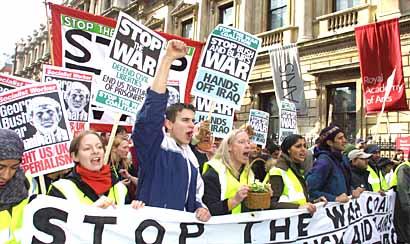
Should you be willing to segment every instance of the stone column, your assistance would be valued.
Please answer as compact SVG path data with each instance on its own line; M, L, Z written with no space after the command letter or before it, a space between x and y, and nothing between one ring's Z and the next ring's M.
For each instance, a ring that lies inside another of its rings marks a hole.
M299 29L298 34L298 42L302 41L311 40L313 37L312 31L313 27L312 25L313 19L313 0L295 0L296 5L295 10L295 15L296 25L297 25Z

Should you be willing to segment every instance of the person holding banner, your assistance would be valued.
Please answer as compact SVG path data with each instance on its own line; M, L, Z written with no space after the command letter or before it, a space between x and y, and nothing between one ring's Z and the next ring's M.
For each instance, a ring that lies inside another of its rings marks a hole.
M24 151L24 143L14 131L7 129L0 129L0 203L0 243L20 243L23 234L21 230L23 223L23 214L25 206L28 204L30 196L38 193L37 185L31 177L25 175L23 170L20 166Z
M307 209L308 212L312 214L316 211L316 206L309 201L306 183L303 175L304 175L303 163L306 157L307 151L305 138L300 135L295 134L291 134L284 139L281 145L281 150L282 152L275 166L270 169L264 181L266 183L270 183L272 191L272 198L271 208L276 209L280 209L284 208L291 209L302 208ZM315 201L327 201L323 196Z
M206 222L210 217L209 211L202 202L203 190L203 182L199 170L199 164L189 145L193 135L195 112L195 108L189 104L178 103L167 107L168 93L166 88L169 71L173 61L186 55L187 48L184 42L176 40L170 40L167 45L166 50L151 87L147 90L146 99L137 117L132 136L139 164L139 173L137 193L137 198L142 200L149 206L172 209L191 212L195 212L198 219ZM162 130L165 123L167 134Z
M334 201L344 203L349 201L348 195L352 194L353 198L357 198L364 189L359 187L352 191L351 190L351 170L348 164L344 163L342 153L346 144L346 139L343 131L338 126L332 125L323 129L320 133L320 141L318 151L315 155L316 159L311 170L310 170L306 176L306 180L310 199L315 199L324 196L329 201Z
M230 132L222 141L213 158L204 165L203 177L205 185L205 190L203 200L208 207L212 215L218 215L235 214L240 213L246 210L242 204L243 201L247 196L249 189L248 185L254 182L254 175L249 164L249 156L251 149L250 144L250 136L246 129L235 129Z
M111 171L110 166L103 162L105 150L101 137L95 131L84 131L71 141L69 151L71 156L76 165L71 173L65 179L61 179L51 184L48 195L66 199L71 201L75 201L81 204L91 205L102 208L129 203L129 199L127 189L124 184L115 177ZM130 205L134 208L139 208L144 206L143 202L133 200Z
M369 161L369 165L368 165L367 169L369 172L369 176L368 180L372 187L374 193L375 192L380 192L382 193L386 190L388 190L388 186L384 176L381 170L378 166L378 162L380 159L380 148L378 145L374 144L369 144L365 147L364 152L371 154L372 154L372 156Z

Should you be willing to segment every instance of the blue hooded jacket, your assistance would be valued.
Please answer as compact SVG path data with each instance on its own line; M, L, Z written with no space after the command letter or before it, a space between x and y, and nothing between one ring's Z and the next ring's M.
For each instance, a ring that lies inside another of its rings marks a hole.
M315 157L316 159L311 170L310 170L306 176L306 180L309 194L310 200L313 200L323 196L329 201L335 201L337 196L343 193L350 195L351 191L350 183L351 181L351 174L349 166L343 162L343 158L341 152L333 152L324 149L320 149L316 152Z

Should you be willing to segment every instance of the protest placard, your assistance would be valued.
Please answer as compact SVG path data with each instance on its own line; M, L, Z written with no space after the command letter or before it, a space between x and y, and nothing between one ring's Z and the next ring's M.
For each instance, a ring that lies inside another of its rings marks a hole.
M223 25L218 25L209 36L205 49L203 53L191 93L196 96L204 97L213 101L226 104L236 109L240 109L242 99L246 90L250 74L256 60L257 51L261 43L259 38L248 33Z
M51 239L56 243L196 243L204 244L209 243L237 244L242 243L369 243L396 243L396 237L393 223L395 196L395 192L391 191L384 196L377 193L365 192L357 199L353 199L343 204L333 202L323 207L318 207L317 212L312 215L301 209L287 209L263 211L221 216L214 216L206 223L197 220L194 213L159 208L147 207L136 210L127 205L115 209L102 209L70 202L66 200L45 196L39 196L28 205L24 212L23 243L49 243Z
M211 124L210 128L212 133L214 137L220 138L224 138L231 130L233 126L233 116L234 112L233 108L226 105L222 103L216 103L204 98L196 96L195 100L195 105L196 109L195 116L195 121L200 122L208 119L209 113L213 108L211 116ZM214 103L214 106L211 104Z
M51 83L53 82L59 84L64 100L64 108L67 113L71 131L72 131L74 137L83 131L89 128L88 124L90 111L90 101L94 74L87 72L46 65L43 65L42 82L45 83Z
M5 92L12 89L23 86L33 84L33 81L23 78L15 76L0 74L0 93Z
M280 118L279 125L279 144L281 144L284 139L285 138L289 135L293 134L297 134L297 112L295 104L286 100L282 100L279 105L279 120Z
M113 35L116 22L115 20L107 17L93 15L86 12L63 6L49 3L52 16L52 34L54 65L79 70L91 72L99 75L103 66L106 54L109 50L110 40Z
M143 104L148 86L153 79L156 72L165 41L161 36L141 24L131 17L126 14L121 12L118 18L117 26L110 46L110 52L106 59L104 68L101 74L97 80L95 96L95 100L93 101L96 105L105 107L113 111L133 116L139 111Z
M71 132L68 128L68 123L66 111L62 107L63 101L57 84L53 83L49 84L36 84L17 88L4 93L0 94L0 128L10 129L15 131L24 142L25 150L21 166L25 171L29 171L33 176L37 176L72 167L73 166L68 149L72 137Z
M269 113L260 110L252 109L251 109L249 113L249 118L248 123L252 128L255 134L253 135L251 139L254 144L261 145L263 149L266 145L268 132L269 122Z

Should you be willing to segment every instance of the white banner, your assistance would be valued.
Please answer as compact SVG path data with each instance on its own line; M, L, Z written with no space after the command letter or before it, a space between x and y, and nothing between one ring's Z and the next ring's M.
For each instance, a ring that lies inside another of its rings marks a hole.
M300 69L299 57L297 48L295 44L289 44L291 45L275 47L269 51L270 55L271 67L272 71L272 75L275 91L277 102L277 104L284 100L288 100L296 105L297 112L302 115L307 115L307 109L304 92L304 83Z
M288 100L284 100L277 104L279 104L279 120L280 118L279 125L279 144L281 144L284 139L288 136L292 134L297 134L297 113L296 109L295 104L292 103L287 101Z
M104 107L110 110L133 116L140 110L144 102L147 88L154 78L163 49L166 40L155 32L144 26L127 14L120 12L117 24L113 38L110 44L110 51L106 58L104 67L100 76L97 78L96 91L92 93L95 94L95 99L92 100L95 105Z
M252 109L251 109L249 114L249 118L248 122L254 131L255 134L251 137L252 141L256 144L261 145L263 149L266 145L268 132L269 122L269 113L260 110Z
M304 210L300 209L292 210L274 210L213 217L206 223L197 221L194 214L173 210L148 207L136 210L126 206L115 209L102 209L70 203L66 200L40 195L28 205L24 212L23 243L202 243L225 244L236 243L396 243L396 239L393 224L395 193L391 190L384 197L377 193L364 192L359 199L355 199L345 204L331 203L324 207L319 207L316 213L312 216Z
M233 127L234 109L230 107L223 103L216 103L204 98L196 96L195 99L195 105L196 109L195 116L195 121L200 122L208 119L210 109L213 109L211 116L211 124L210 128L213 136L219 138L223 138L230 132Z

